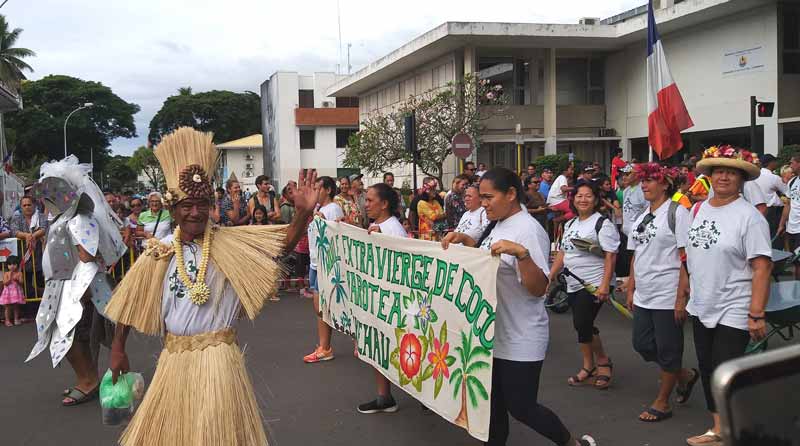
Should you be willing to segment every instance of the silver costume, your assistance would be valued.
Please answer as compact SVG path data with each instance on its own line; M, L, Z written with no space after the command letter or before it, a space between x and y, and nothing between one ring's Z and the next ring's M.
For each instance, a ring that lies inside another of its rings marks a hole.
M107 204L101 191L87 173L92 169L89 165L79 163L73 155L62 160L47 163L42 166L37 192L44 199L49 212L57 216L48 230L42 265L46 283L36 320L38 340L26 361L30 361L49 346L53 367L58 365L72 346L76 326L81 319L84 309L81 299L88 289L95 308L102 315L112 293L106 274L106 266L114 263L127 251L120 233L122 223ZM80 246L97 259L92 262L81 262L76 246Z

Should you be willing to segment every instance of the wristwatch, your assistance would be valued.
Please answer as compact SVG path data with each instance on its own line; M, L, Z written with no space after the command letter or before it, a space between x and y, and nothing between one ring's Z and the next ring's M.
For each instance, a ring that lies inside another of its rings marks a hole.
M526 259L530 257L530 251L526 249L524 255L520 257L517 257L518 262Z

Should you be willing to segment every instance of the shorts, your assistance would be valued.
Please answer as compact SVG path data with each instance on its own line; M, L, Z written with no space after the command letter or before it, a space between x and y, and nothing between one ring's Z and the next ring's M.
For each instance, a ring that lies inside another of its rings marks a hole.
M682 358L684 347L684 338L683 327L677 324L674 317L674 310L647 309L635 305L632 335L633 347L642 357L645 361L657 363L661 369L667 372L678 372L682 367Z
M317 269L312 267L311 267L309 271L309 287L312 291L317 292L319 291L317 277Z
M799 246L800 248L800 234L795 234L787 233L789 245L791 251L795 251Z

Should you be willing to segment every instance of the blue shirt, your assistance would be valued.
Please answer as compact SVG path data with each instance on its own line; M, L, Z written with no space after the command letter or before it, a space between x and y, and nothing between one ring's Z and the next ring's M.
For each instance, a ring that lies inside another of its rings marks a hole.
M551 188L551 184L543 180L542 180L539 186L539 191L542 195L546 199L549 194L550 188Z

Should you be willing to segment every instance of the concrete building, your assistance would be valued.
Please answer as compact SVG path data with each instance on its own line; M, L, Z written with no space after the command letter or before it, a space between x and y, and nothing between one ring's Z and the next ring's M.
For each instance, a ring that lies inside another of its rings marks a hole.
M577 158L609 164L612 148L622 147L626 157L647 160L646 61L647 5L604 19L575 17L578 24L497 23L449 22L436 27L329 88L327 94L336 97L359 97L359 118L391 110L403 99L443 85L470 72L503 86L510 99L505 115L485 121L486 131L473 161L517 168L517 142L522 146L522 166L541 154L574 153ZM656 0L655 16L672 73L682 93L695 126L684 133L685 146L693 153L708 145L727 142L775 154L782 144L800 143L800 11L796 2L769 0ZM777 104L772 118L759 118L756 142L749 142L750 96ZM447 164L450 175L458 169L455 158Z
M217 145L221 155L218 167L218 176L221 180L221 185L229 178L232 172L237 177L243 191L254 193L258 190L255 185L255 179L264 172L263 153L263 139L261 134L255 134L249 136Z
M286 181L297 178L298 171L302 168L316 168L320 175L338 176L352 173L342 166L344 148L350 135L358 130L358 99L340 95L335 98L325 93L331 86L346 77L332 73L315 73L311 75L300 75L295 72L278 71L261 85L262 125L264 138L263 145L263 171L274 179L275 187L282 187Z

